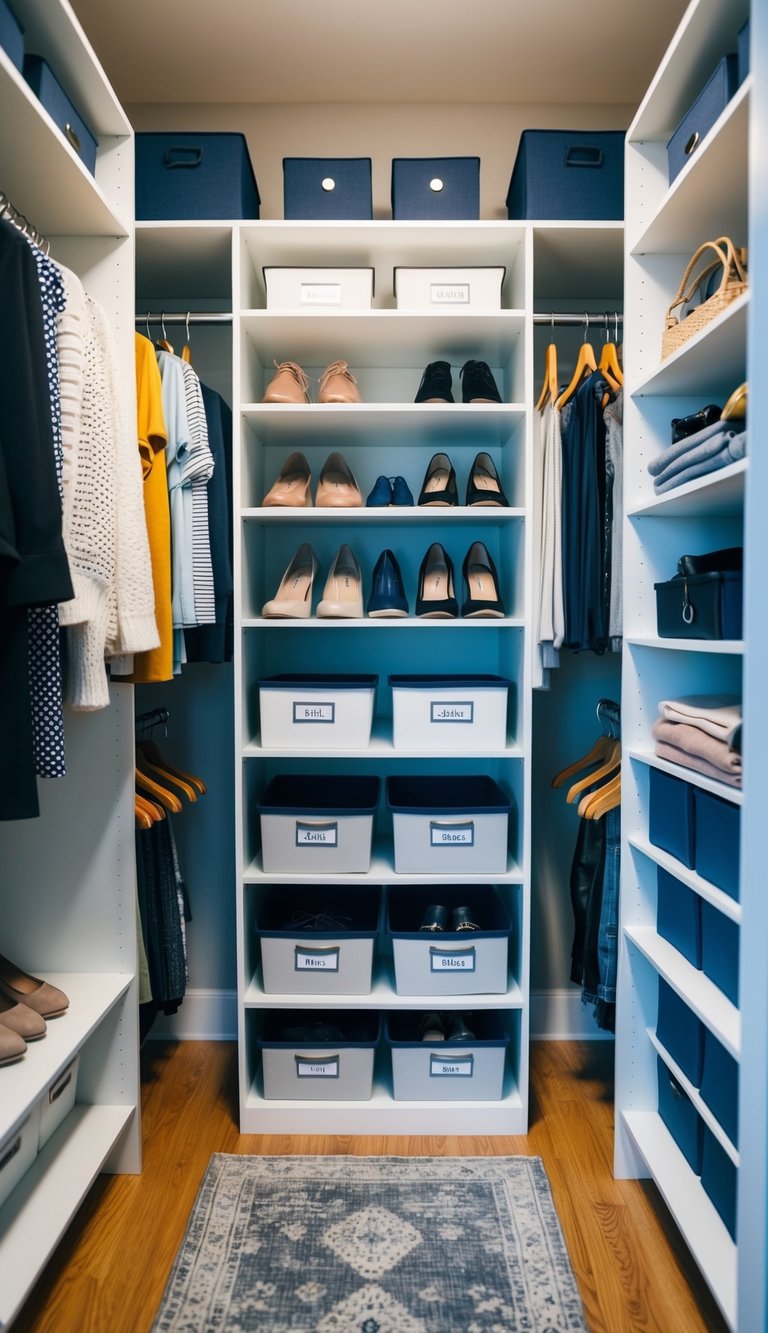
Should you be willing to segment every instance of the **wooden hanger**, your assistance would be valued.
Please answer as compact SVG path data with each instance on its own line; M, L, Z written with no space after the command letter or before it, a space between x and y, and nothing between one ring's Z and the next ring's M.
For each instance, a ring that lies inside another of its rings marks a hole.
M184 771L168 762L155 743L151 739L139 741L137 748L142 754L150 767L161 771L183 789L187 786L192 788L198 794L205 795L207 791L206 783L198 776ZM193 800L197 797L193 795L189 798Z
M558 380L557 349L553 337L545 350L545 360L544 379L536 406L536 411L541 411L545 405L548 397L554 405L558 396L559 385Z
M159 805L137 792L135 794L135 804L143 810L154 824L166 818L165 810Z
M623 385L623 370L619 359L616 341L608 340L608 318L606 314L606 340L602 348L598 368L603 374L615 392ZM615 323L618 327L618 317Z
M137 796L135 800L134 814L136 827L148 831L152 826L154 821L143 807L139 804L140 798Z
M621 745L619 740L611 740L611 746L605 761L601 766L573 785L569 790L566 797L567 803L571 804L581 792L598 780L611 774L621 762Z
M590 793L581 799L577 812L583 817L595 820L600 818L611 809L615 808L621 803L621 774L619 773L596 792Z
M162 338L155 342L155 346L158 350L162 350L172 354L174 353L174 348L167 339L164 321L164 310L161 314L161 320Z
M551 786L555 788L559 787L572 776L584 769L606 759L611 750L614 741L612 737L607 734L601 734L595 741L590 751L581 758L557 773L551 781Z
M166 809L178 814L182 809L182 804L178 797L146 774L137 766L135 770L135 784L141 791L149 793Z
M589 315L585 313L586 327L584 339L579 349L576 365L570 383L556 401L556 406L560 411L574 394L585 377L597 370L597 363L593 347L587 340L589 328Z

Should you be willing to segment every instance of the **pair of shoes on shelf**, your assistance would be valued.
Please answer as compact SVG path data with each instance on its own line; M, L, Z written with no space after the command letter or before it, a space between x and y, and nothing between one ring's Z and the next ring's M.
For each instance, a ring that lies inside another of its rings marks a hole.
M502 401L494 377L488 364L479 360L469 360L461 367L460 374L462 385L462 403L478 402L498 403ZM439 360L426 365L415 399L416 403L454 402L450 362Z
M340 453L332 452L324 463L319 476L315 499L316 507L334 507L338 508L361 507L363 503L362 495L353 473ZM308 461L301 452L293 452L283 465L277 478L262 501L263 507L312 507L311 484L311 472Z
M413 494L402 476L388 477L382 475L377 478L373 488L366 500L366 507L387 507L414 506Z
M459 504L455 471L448 455L442 451L433 455L427 467L418 500L418 506L455 506ZM477 454L471 466L466 486L465 506L509 506L493 461L489 454L484 451Z
M450 910L446 906L439 904L430 904L426 910L420 928L421 932L441 933L446 932L456 933L482 929L473 919L473 915L467 906L458 906Z
M63 1014L70 1003L65 993L49 983L26 972L10 960L0 954L0 1065L15 1062L26 1053L27 1043L44 1038L47 1030L47 1020Z
M317 559L309 543L302 543L293 557L283 576L275 596L263 605L261 615L268 618L307 618L311 615L313 586L318 568ZM323 597L317 608L317 616L323 618L360 618L363 614L362 579L360 565L348 544L342 544L335 557L326 581Z
M503 618L506 612L499 594L499 583L495 564L483 541L474 541L469 548L462 564L465 595L461 610L462 618ZM454 578L452 561L442 545L436 542L429 547L420 567L416 603L416 615L425 618L453 618L458 616L459 610L454 590Z
M460 1013L448 1012L428 1012L422 1019L417 1032L417 1038L423 1042L466 1042L475 1040L475 1033L467 1022L466 1017Z
M291 361L275 362L276 374L269 383L262 399L264 403L281 404L302 404L311 402L309 390L310 384L309 378L297 363ZM350 371L347 361L338 360L329 364L318 380L318 402L335 404L360 402L360 396L355 378Z

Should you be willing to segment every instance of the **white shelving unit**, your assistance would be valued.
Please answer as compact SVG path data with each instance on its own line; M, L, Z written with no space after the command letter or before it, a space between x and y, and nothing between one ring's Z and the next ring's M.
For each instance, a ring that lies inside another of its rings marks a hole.
M0 1326L11 1322L99 1171L138 1172L140 1159L133 800L133 703L131 687L113 687L111 708L95 715L65 715L68 776L40 784L41 818L0 824L0 949L22 966L59 984L71 999L67 1013L49 1023L47 1038L31 1046L21 1062L0 1070L0 1142L6 1143L76 1054L79 1058L77 1103L0 1210ZM25 30L26 49L45 56L94 131L99 145L95 178L86 169L6 55L0 49L0 118L7 129L0 144L0 190L50 240L52 257L75 269L89 292L100 301L116 329L127 365L132 365L133 217L133 146L131 129L67 0L14 0L14 9Z
M647 463L670 443L669 421L709 402L723 401L749 373L756 265L749 200L755 185L755 73L748 75L694 155L670 187L667 174L665 143L723 55L736 49L736 34L749 16L749 0L693 0L627 135L627 182L625 479L624 570L625 639L622 690L623 732L627 743L623 767L621 908L617 1031L615 1171L618 1176L651 1176L659 1188L731 1328L747 1331L765 1328L764 1256L766 1184L764 1119L749 1149L750 1089L765 1082L765 1045L758 1054L750 1026L757 978L745 967L745 945L754 924L764 947L766 929L754 895L763 871L746 841L765 781L764 758L758 754L765 710L743 667L754 653L754 633L747 600L743 642L712 642L658 638L653 583L672 577L681 554L744 545L746 588L754 576L754 553L744 524L754 482L752 458L656 498ZM652 768L674 775L725 800L739 811L742 845L739 900L735 900L649 841L649 774ZM747 752L743 792L654 756L651 729L661 699L706 691L742 694ZM656 1035L658 980L662 977L739 1064L739 1152ZM666 360L660 360L663 319L689 256L700 242L723 234L750 248L750 290ZM740 1003L738 1007L657 932L657 872L661 867L741 929ZM663 1059L738 1172L736 1242L732 1239L703 1186L664 1125L658 1111L657 1058ZM750 400L749 441L760 441L759 419Z

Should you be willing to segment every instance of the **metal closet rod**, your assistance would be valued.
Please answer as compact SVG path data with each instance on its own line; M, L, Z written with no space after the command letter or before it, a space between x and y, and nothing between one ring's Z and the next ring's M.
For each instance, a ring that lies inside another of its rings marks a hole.
M585 312L535 312L532 317L534 324L546 325L587 326L605 327L614 324L623 324L623 314L613 311Z
M221 311L211 311L209 312L148 312L135 315L135 324L139 325L148 322L152 323L179 324L186 325L187 323L210 324L232 322L233 316L231 312Z
M577 313L573 312L535 312L532 317L534 324L540 325L585 326L593 324L597 327L613 324L623 324L623 314L618 312L602 311ZM180 324L194 323L201 324L211 324L232 322L233 316L231 312L220 311L208 312L155 312L137 313L134 320L137 325L148 322L153 323Z

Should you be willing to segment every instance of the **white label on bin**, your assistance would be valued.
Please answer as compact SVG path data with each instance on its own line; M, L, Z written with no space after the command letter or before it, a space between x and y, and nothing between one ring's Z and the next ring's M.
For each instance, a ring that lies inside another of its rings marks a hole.
M474 846L474 834L475 830L474 821L469 821L462 823L442 823L435 821L430 821L430 845L434 847L441 846Z
M298 1078L339 1078L339 1055L334 1055L326 1058L304 1057L296 1055L296 1070Z
M430 1053L429 1077L460 1077L471 1078L473 1074L474 1054L458 1055L451 1057Z
M325 823L308 823L296 822L296 846L338 847L338 823L334 821Z
M293 701L293 724L308 723L335 724L335 702L301 702Z
M296 945L294 950L295 964L295 970L325 970L339 972L339 963L340 947L336 946L308 948Z
M300 304L312 306L323 305L340 305L342 301L341 283L300 283Z
M447 305L468 304L470 300L470 283L453 284L443 283L430 283L430 303L436 305Z
M430 701L430 723L472 723L474 706L473 701L457 700L455 701Z
M432 973L439 973L463 971L476 972L476 951L474 946L464 949L448 951L431 946L430 951L430 969Z

